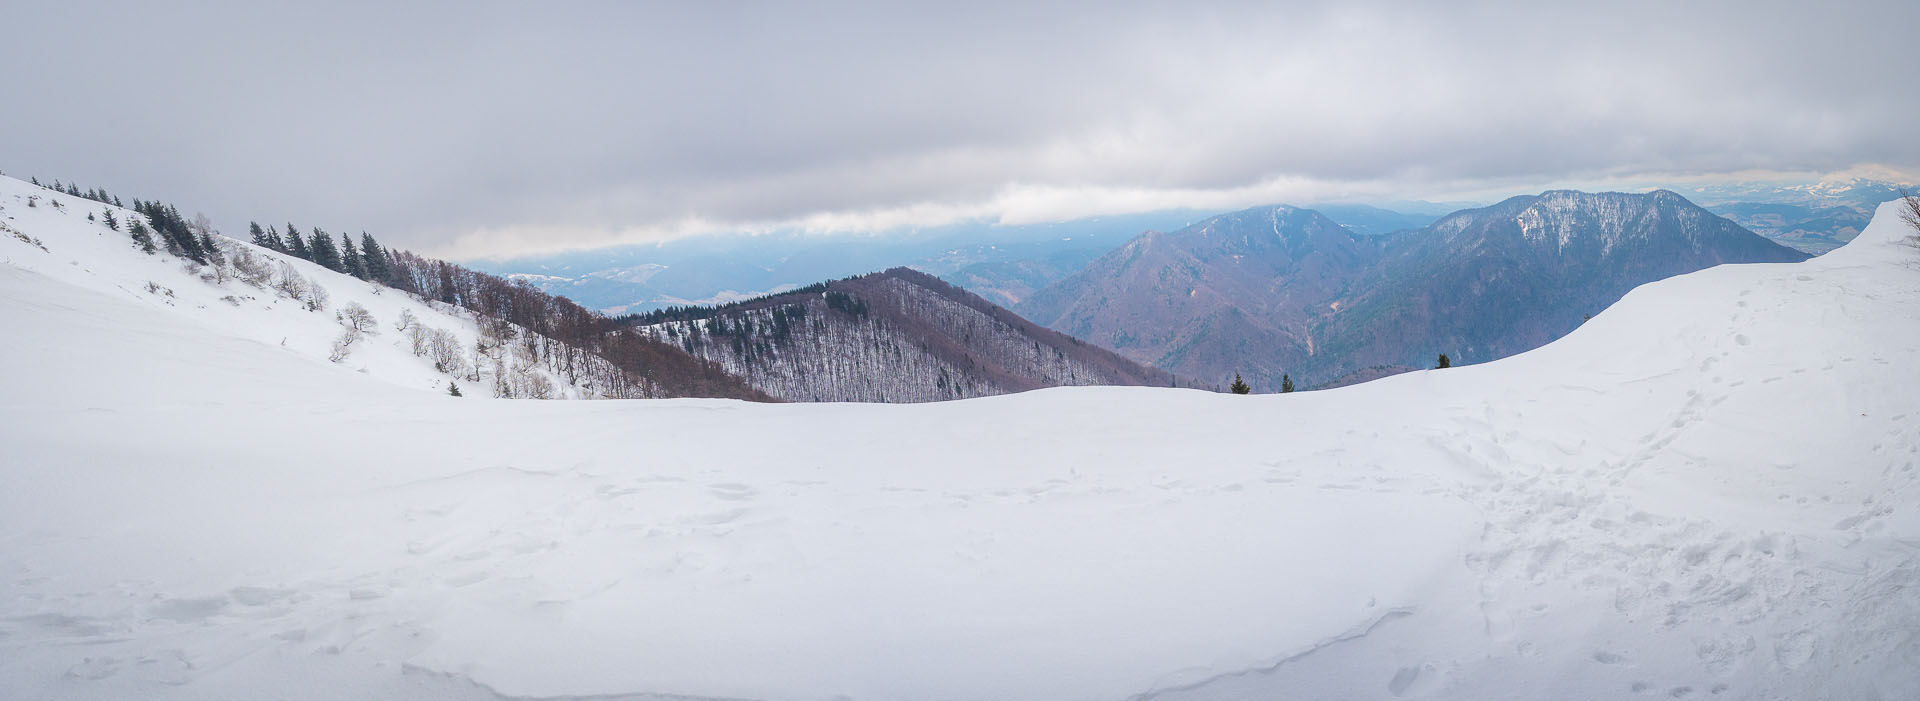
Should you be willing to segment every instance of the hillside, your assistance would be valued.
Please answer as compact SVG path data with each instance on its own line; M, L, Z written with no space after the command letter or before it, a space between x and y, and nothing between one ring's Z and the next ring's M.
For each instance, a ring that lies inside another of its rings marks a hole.
M1279 387L1285 360L1312 355L1311 321L1344 296L1354 275L1380 257L1380 243L1356 235L1316 212L1285 206L1256 208L1211 218L1174 233L1147 232L1098 260L1076 274L1035 294L1016 309L1039 323L1114 350L1130 358L1201 380L1224 382L1238 371L1268 392Z
M636 339L582 346L560 342L550 320L559 318L572 334L609 321L540 295L504 287L437 262L394 251L398 273L420 278L414 290L450 282L446 293L425 297L331 270L308 260L208 232L202 234L215 249L203 264L162 244L144 253L132 233L136 222L158 243L168 243L145 214L0 176L0 254L11 266L86 289L128 298L203 326L205 334L246 338L307 359L417 390L445 393L455 385L465 397L563 399L703 396L766 399L723 371L668 345ZM495 307L541 308L524 316L545 326L540 330L474 311L483 296L502 300Z
M1442 352L1461 362L1480 362L1517 353L1559 337L1636 285L1728 262L1779 262L1805 259L1806 255L1775 245L1668 192L1634 194L1555 191L1449 215L1426 227L1380 236L1359 236L1315 212L1284 206L1255 208L1206 220L1178 232L1147 232L1067 279L1035 294L1016 309L1047 326L1114 349L1132 359L1206 381L1242 373L1260 391L1274 391L1286 375L1302 386L1329 386L1348 382L1363 368L1426 367Z
M730 401L476 402L408 388L206 325L139 293L85 285L86 275L0 264L0 367L9 368L0 419L0 694L12 698L763 698L1234 699L1257 698L1912 698L1919 694L1920 518L1910 499L1920 474L1920 251L1887 207L1851 245L1809 263L1720 267L1643 286L1554 344L1486 365L1400 375L1341 390L1248 397L1152 388L1069 388L929 405L761 405ZM37 262L51 255L9 244L5 260Z
M969 292L910 268L897 269L820 284L798 291L716 308L681 308L633 318L636 330L718 364L771 396L794 401L920 402L986 396L1056 386L1095 385L1171 386L1176 382L1168 373L1146 368L1108 351L1036 325Z

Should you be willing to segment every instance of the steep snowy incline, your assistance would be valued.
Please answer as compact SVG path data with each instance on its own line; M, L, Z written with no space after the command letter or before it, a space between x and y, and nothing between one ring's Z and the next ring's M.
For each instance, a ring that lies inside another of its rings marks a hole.
M0 177L0 263L186 318L209 334L251 339L344 371L356 371L402 386L443 393L454 382L469 397L491 397L495 392L494 359L475 354L482 333L473 313L454 306L423 301L410 295L241 241L217 237L229 260L245 255L259 264L264 284L248 284L234 266L207 266L163 252L142 254L126 231L141 216L138 212L56 192L7 177ZM598 398L605 388L570 384L559 375L514 354L510 343L494 351L517 384L540 384L550 398ZM340 355L335 349L344 329L338 314L354 304L368 311L372 327ZM416 353L412 329L418 326L424 349L435 348L444 359L437 370L433 351ZM119 224L118 231L104 223L108 211ZM442 332L435 346L431 331ZM414 321L401 328L403 317Z
M929 405L760 405L711 400L540 403L464 401L396 387L250 341L210 335L127 294L86 290L16 266L0 266L0 367L8 367L0 424L0 696L30 698L486 698L596 695L863 699L1610 698L1916 698L1920 682L1920 251L1888 208L1847 248L1806 263L1724 266L1642 287L1563 340L1499 362L1395 377L1339 390L1245 397L1166 389L1073 388Z

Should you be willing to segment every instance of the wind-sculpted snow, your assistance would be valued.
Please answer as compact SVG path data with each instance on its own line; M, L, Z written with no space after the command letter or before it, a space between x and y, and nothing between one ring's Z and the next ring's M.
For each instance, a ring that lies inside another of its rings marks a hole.
M0 362L7 370L0 425L0 698L468 698L531 697L860 699L1629 698L1916 698L1920 690L1920 273L1920 251L1888 209L1848 247L1807 263L1724 266L1645 286L1560 341L1499 362L1401 375L1338 390L1244 397L1173 389L1073 388L923 405L759 405L728 401L474 402L417 392L247 340L214 334L130 296L81 288L14 265L0 265Z

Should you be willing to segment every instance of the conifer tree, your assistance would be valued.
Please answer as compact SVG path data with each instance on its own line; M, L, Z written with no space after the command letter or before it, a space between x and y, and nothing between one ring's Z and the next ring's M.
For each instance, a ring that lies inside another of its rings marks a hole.
M140 219L134 219L130 226L130 235L134 242L144 252L151 255L157 253L157 247L146 226Z
M1283 374L1280 392L1285 393L1289 393L1294 391L1295 387L1293 382L1288 374Z
M1230 386L1230 391L1234 394L1245 395L1250 393L1250 386L1244 382L1240 375L1236 372L1233 383Z
M368 279L386 284L390 279L390 269L385 252L372 236L363 231L360 249Z
M308 246L313 262L335 271L342 271L340 254L331 237L316 226L308 242Z
M103 209L105 223L111 230L118 231L119 229L119 224L111 209Z
M256 222L249 222L250 243L265 248L272 248L269 244L265 230Z
M455 382L451 381L449 382L448 391L449 395L455 397L462 397L463 395Z
M357 278L364 280L368 279L368 274L364 260L349 235L343 232L340 236L341 244L342 267L347 272Z
M1446 354L1443 353L1438 356L1436 368L1434 369L1442 369L1449 368L1451 364L1450 357Z
M301 259L312 260L312 256L299 229L292 224L288 222L285 240L288 253Z

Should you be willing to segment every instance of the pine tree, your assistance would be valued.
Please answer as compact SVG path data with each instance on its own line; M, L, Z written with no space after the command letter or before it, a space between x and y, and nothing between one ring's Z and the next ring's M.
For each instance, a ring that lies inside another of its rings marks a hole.
M157 252L156 245L144 223L138 219L134 219L130 226L130 235L134 242L144 252L151 255Z
M106 224L111 230L118 231L119 229L119 224L111 209L103 209L104 215L104 220Z
M249 226L250 242L254 245L266 248L271 248L265 230L256 222L250 222Z
M366 268L364 259L356 248L350 236L343 232L340 236L341 242L341 248L342 264L345 271L357 278L364 280L368 279L368 272Z
M312 254L308 249L303 236L298 228L288 222L285 240L288 253L301 259L312 260Z
M1288 374L1283 374L1280 392L1285 393L1289 393L1294 391L1295 387L1293 382Z
M1450 357L1446 354L1443 353L1438 356L1436 368L1434 369L1442 369L1449 368L1451 364Z
M451 381L449 382L448 391L449 395L455 397L462 397L463 395L455 382Z
M308 243L308 248L311 254L313 262L335 271L342 271L340 254L331 237L316 226Z
M390 279L390 267L384 250L370 234L363 231L360 249L368 279L386 284Z
M1250 393L1250 386L1244 382L1240 375L1236 373L1233 382L1230 387L1230 391L1234 394L1245 395Z

